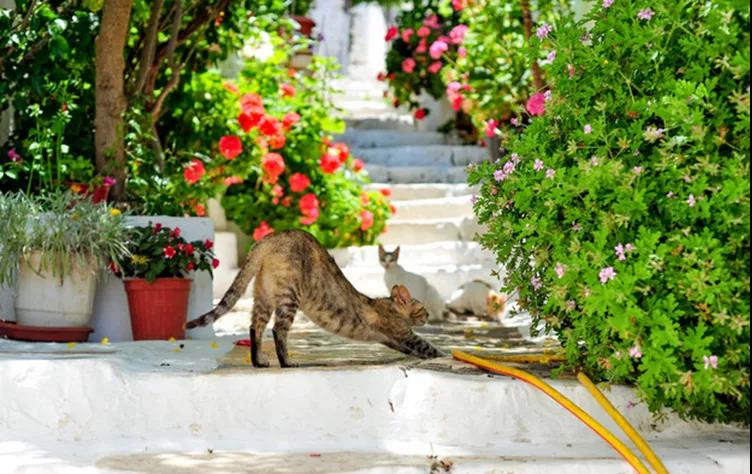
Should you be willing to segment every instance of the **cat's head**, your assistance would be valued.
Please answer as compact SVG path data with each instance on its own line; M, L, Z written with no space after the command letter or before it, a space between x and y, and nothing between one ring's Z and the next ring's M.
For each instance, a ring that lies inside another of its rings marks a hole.
M490 291L486 297L486 302L487 314L490 316L500 316L504 311L507 299L505 295L497 293L494 291Z
M408 289L402 285L394 285L391 290L391 308L403 318L407 320L411 326L420 326L426 324L429 316L428 312L420 301L413 299Z
M398 245L393 252L387 252L382 245L379 245L379 264L386 269L390 268L392 265L397 264L399 257L400 248Z

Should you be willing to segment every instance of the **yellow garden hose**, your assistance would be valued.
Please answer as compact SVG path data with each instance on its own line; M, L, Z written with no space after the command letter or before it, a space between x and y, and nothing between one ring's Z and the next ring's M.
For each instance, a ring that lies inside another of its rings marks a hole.
M597 421L555 389L535 376L518 369L488 361L483 359L460 351L452 351L452 356L456 359L474 365L490 372L514 377L528 383L541 390L583 422L610 445L640 474L650 474L650 472L640 459L622 442Z
M531 363L548 364L554 362L562 362L566 360L564 355L557 353L545 353L541 354L516 354L494 355L489 355L485 358L494 361L520 363Z
M663 464L641 435L635 430L629 422L613 405L583 372L578 372L577 377L581 384L585 387L601 406L621 428L637 447L653 468L659 474L667 474L668 472Z

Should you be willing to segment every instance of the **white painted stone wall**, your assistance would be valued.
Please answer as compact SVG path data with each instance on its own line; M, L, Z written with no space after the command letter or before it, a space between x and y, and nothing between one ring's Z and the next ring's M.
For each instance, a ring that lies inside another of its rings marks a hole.
M320 38L314 52L319 56L334 57L341 66L341 72L346 74L349 63L350 35L350 16L346 8L345 0L317 0L308 15L317 23L313 34Z

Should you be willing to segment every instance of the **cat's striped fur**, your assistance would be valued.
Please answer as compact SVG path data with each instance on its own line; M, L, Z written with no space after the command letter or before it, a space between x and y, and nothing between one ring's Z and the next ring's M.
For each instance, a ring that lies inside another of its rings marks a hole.
M236 303L254 277L254 301L250 331L252 364L258 368L270 365L260 350L263 332L274 311L275 315L273 334L277 356L281 367L293 366L288 357L287 335L299 308L313 321L327 331L355 340L377 342L404 353L422 358L440 357L445 354L412 331L412 326L425 324L428 314L421 302L412 299L405 286L394 286L389 298L370 298L358 292L346 278L331 256L312 235L304 231L292 230L269 235L254 245L234 281L218 305L211 311L187 323L186 329L210 324L229 311Z

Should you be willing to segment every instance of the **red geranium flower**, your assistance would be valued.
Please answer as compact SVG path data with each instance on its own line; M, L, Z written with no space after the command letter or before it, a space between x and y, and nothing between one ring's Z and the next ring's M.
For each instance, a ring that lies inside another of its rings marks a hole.
M414 115L415 119L419 120L423 120L427 114L426 109L422 108L418 108L420 109L415 110Z
M209 239L208 239L204 241L204 246L207 251L212 249L214 245L213 241Z
M264 116L264 112L263 108L251 108L246 111L242 112L238 117L238 122L245 132L250 131L254 127L258 125L261 120Z
M545 114L545 94L539 92L532 95L528 100L526 104L526 108L529 113L533 116L539 116Z
M364 165L363 161L359 159L353 159L352 163L352 167L355 172L359 172L363 169Z
M249 93L242 96L240 100L242 112L247 112L252 109L257 108L261 108L263 111L263 99L257 94Z
M219 259L215 258L212 261L212 266L215 270L219 265L220 263Z
M282 124L285 129L289 129L297 123L301 119L300 115L294 112L287 112L284 116L282 120Z
M291 85L286 83L283 83L280 87L281 94L285 97L294 97L296 93L295 87Z
M350 155L350 151L348 146L344 143L335 143L334 146L335 149L338 150L340 163L344 164L349 156Z
M176 238L180 237L181 233L181 229L179 227L175 227L170 233L170 235Z
M270 226L267 221L262 221L259 226L254 229L253 233L253 237L254 241L258 241L262 239L266 236L274 233L274 229Z
M342 164L339 157L340 153L336 148L331 147L320 157L320 166L323 172L327 174L331 174L335 172Z
M361 222L360 228L362 231L366 231L372 227L374 222L374 216L372 212L367 210L363 210L360 214L360 218Z
M223 156L229 160L236 158L242 151L242 142L238 136L230 135L232 136L223 136L219 141L219 148L220 152Z
M199 203L200 204L196 204L192 207L195 213L198 217L202 217L206 215L206 209L204 205Z
M283 148L286 142L286 137L282 134L280 133L269 138L268 142L270 147L273 149L278 149Z
M262 167L264 170L264 180L269 183L273 184L277 182L278 178L284 171L285 165L283 157L278 153L271 152L263 156L262 163Z
M185 181L189 184L194 184L200 180L205 174L205 169L202 161L198 159L193 159L189 165L184 168L184 177Z
M239 184L243 182L243 178L242 178L238 176L229 176L224 179L224 183L227 187L228 186L235 184Z
M390 26L388 29L384 39L388 42L389 41L393 40L399 33L398 27L396 26Z
M194 250L194 248L192 244L189 243L184 246L183 250L186 255L190 255L193 254Z
M188 262L187 267L187 271L193 271L195 268L195 264L192 262Z
M381 194L386 197L390 197L392 193L391 189L387 188L384 188L380 189Z
M306 215L301 217L300 220L301 224L306 225L310 225L314 223L318 218L321 212L317 209L313 209Z
M383 72L379 72L377 75L377 80L380 81L385 81L387 77L385 73Z
M290 189L294 192L301 192L305 190L309 186L311 182L309 178L301 173L294 173L289 179Z
M312 193L308 193L301 197L299 204L300 209L303 214L307 214L314 209L318 209L319 205L320 205L316 195Z
M268 116L264 116L260 121L258 125L260 131L263 135L268 136L274 136L280 134L280 124L278 119L274 117Z
M169 259L173 258L176 254L176 250L171 246L166 246L163 250L165 258Z

